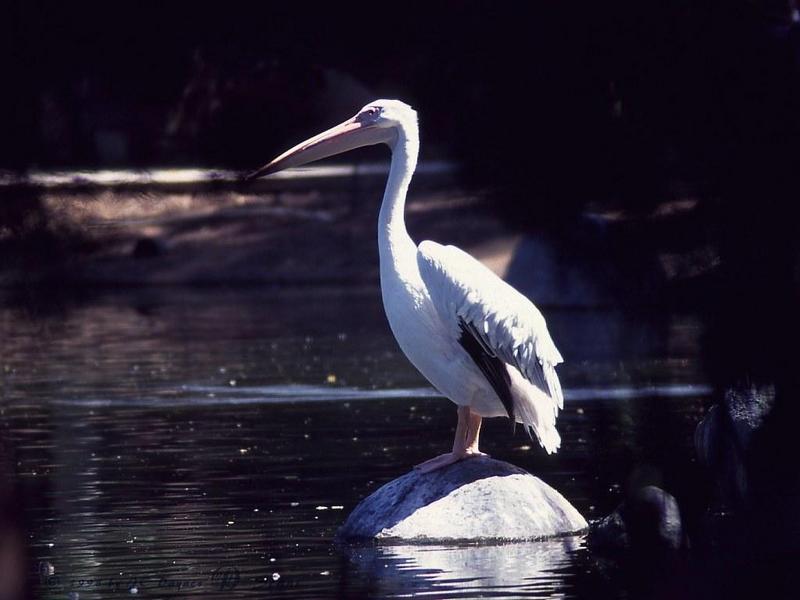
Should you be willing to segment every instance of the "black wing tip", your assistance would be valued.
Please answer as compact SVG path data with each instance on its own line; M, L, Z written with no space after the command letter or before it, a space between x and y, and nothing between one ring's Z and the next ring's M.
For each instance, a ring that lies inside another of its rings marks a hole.
M512 423L512 435L515 430L516 418L511 387L511 381L504 362L495 355L489 352L484 342L480 338L474 325L466 322L462 317L458 317L461 334L458 341L468 354L487 380L503 405Z

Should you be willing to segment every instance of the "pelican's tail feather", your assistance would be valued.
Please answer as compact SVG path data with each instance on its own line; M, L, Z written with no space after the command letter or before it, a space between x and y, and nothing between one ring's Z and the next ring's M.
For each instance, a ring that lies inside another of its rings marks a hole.
M531 439L536 439L549 455L558 451L561 444L561 439L556 427L556 417L558 411L553 409L554 405L553 399L526 379L513 367L508 366L508 370L511 377L513 402L516 421L522 423Z

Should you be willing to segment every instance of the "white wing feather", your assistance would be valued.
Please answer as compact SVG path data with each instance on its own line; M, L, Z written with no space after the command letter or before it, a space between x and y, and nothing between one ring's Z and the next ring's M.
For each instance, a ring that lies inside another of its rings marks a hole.
M549 334L544 318L531 301L470 255L454 246L443 246L433 241L423 241L418 248L418 262L421 276L427 287L437 311L444 323L453 328L453 336L459 336L458 323L459 317L473 325L475 331L481 335L481 343L503 361L519 370L522 375L552 400L554 416L563 408L563 393L554 367L563 361Z

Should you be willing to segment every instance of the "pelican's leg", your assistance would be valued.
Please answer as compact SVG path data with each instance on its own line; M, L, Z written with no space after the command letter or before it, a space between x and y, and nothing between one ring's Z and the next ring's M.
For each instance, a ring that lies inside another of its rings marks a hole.
M486 454L479 451L479 437L482 419L483 418L479 415L470 411L468 418L468 424L465 442L465 450L467 454L471 456L484 455Z
M471 412L469 406L458 406L458 420L452 452L443 454L415 466L416 469L422 472L430 472L470 457L482 455L478 450L478 438L480 427L481 417Z

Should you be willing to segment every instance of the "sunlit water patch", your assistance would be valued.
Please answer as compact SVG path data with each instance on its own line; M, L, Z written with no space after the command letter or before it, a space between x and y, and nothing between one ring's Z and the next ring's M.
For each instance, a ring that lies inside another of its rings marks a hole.
M55 398L51 402L58 405L93 407L126 406L151 407L165 407L258 404L277 404L291 402L315 402L356 401L419 398L444 398L438 391L430 387L375 389L363 389L346 386L337 387L294 384L288 385L226 387L185 385L180 387L179 394L166 397L141 397L114 399L92 398ZM700 384L678 384L674 385L648 385L640 387L627 386L600 388L564 388L565 401L586 401L631 400L659 397L676 398L688 398L709 395L712 390L711 386Z

